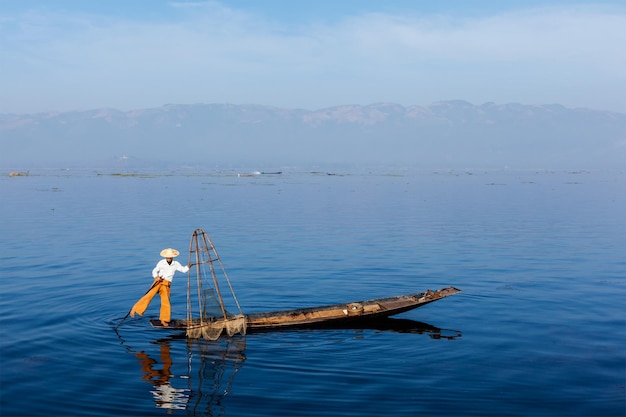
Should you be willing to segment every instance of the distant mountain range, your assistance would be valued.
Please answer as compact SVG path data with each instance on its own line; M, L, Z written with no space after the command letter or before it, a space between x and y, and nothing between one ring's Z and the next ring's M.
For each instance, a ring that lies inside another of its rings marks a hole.
M429 168L522 168L527 169L626 168L626 114L584 109L570 109L559 105L487 104L476 105L463 101L444 101L425 106L406 106L390 103L363 105L344 105L312 111L256 105L207 104L173 105L130 111L107 109L54 113L20 114L0 114L0 169L27 169L31 167L114 167L123 163L126 168L139 167L200 166L211 167L238 166L265 167L327 165L397 165Z

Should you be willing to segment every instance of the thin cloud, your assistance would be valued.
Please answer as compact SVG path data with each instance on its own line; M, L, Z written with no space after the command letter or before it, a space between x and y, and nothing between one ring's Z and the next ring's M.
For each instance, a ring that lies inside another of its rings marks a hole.
M588 95L589 106L599 106L603 98L591 97L593 85L624 85L626 58L619 40L626 39L626 8L595 6L568 8L541 8L481 17L463 18L440 15L394 15L374 13L350 16L334 24L317 23L288 25L229 8L217 2L171 3L172 18L152 21L77 13L59 13L40 8L17 16L0 16L0 54L3 97L0 101L0 111L11 111L11 105L26 109L29 104L20 95L20 86L31 86L40 102L63 107L95 107L106 105L123 108L156 105L171 102L252 102L285 106L315 107L348 102L393 101L409 105L425 99L465 98L471 100L554 102L563 97L566 104L584 104ZM623 87L605 88L604 108L616 105L626 93ZM577 94L567 91L578 87Z

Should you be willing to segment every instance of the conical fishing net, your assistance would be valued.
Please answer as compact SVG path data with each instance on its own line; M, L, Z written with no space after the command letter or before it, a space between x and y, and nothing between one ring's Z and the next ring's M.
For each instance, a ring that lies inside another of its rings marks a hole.
M189 274L187 294L187 323L186 334L188 338L200 338L215 340L224 334L231 336L238 333L246 334L246 319L242 312L227 275L215 248L207 234L201 229L196 229L191 237L189 263L195 264L195 282L193 282L191 269ZM229 291L223 293L221 287L227 286ZM238 312L236 315L229 312L229 308Z

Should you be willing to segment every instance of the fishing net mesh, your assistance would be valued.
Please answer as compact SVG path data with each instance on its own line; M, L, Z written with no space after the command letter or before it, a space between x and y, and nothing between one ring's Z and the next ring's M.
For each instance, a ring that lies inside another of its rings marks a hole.
M245 316L241 315L225 320L221 320L210 322L202 323L195 325L189 326L186 331L187 338L196 339L202 338L209 340L216 340L225 332L229 337L238 333L244 335L246 334L246 323Z

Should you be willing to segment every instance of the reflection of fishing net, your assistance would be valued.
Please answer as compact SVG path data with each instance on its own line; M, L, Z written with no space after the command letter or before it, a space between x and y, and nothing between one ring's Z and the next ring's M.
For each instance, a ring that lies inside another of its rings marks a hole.
M229 336L239 333L244 335L246 331L246 322L227 275L215 248L207 234L201 229L196 229L193 233L190 244L189 263L195 264L196 281L194 286L192 282L192 272L189 273L187 293L187 324L186 333L188 338L202 338L216 341L224 331ZM230 291L222 294L219 283L226 284ZM238 315L229 312L228 307L238 311Z
M212 341L201 339L187 339L188 368L187 375L188 388L191 393L187 408L186 415L201 416L223 416L225 412L224 406L226 397L232 394L236 376L246 360L245 352L246 346L246 336L235 336ZM196 386L193 381L199 378L200 383Z

